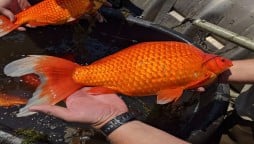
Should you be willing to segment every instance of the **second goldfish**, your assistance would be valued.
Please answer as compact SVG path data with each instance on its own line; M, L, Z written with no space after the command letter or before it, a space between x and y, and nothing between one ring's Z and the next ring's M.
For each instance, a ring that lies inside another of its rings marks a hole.
M9 33L24 24L28 24L31 26L57 25L67 23L73 21L74 21L84 14L91 14L96 12L106 1L107 0L44 0L40 2L15 15L16 19L13 24L7 17L3 16L0 16L0 37L1 37Z
M9 95L2 93L0 93L0 107L10 107L12 106L23 105L27 103L27 99L16 96Z

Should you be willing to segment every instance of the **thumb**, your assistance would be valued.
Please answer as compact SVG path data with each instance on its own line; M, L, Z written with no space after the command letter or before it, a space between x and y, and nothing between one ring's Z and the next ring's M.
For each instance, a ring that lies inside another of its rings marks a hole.
M13 13L9 10L5 8L0 8L0 13L4 15L10 19L11 22L12 20L12 23L15 19L15 17Z
M33 106L28 109L31 111L36 112L40 112L50 115L57 117L61 119L63 119L67 121L70 121L72 116L71 115L70 111L66 108L58 106L52 105L35 105L37 106Z

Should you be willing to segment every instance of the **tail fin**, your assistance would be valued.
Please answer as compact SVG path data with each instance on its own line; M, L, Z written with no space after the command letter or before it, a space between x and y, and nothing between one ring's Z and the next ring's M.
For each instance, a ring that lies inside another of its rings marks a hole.
M2 37L6 35L20 26L21 25L17 25L13 23L6 17L2 15L0 15L0 37Z
M12 62L5 66L4 73L9 76L16 77L32 73L34 73L38 75L40 79L41 83L33 94L33 96L28 102L26 106L20 109L17 115L19 117L27 116L36 113L28 111L30 106L44 104L49 104L53 105L64 99L74 92L78 89L82 87L82 85L75 83L72 78L72 73L75 68L79 66L79 65L70 61L63 59L50 56L43 56L31 55L31 56L21 59Z

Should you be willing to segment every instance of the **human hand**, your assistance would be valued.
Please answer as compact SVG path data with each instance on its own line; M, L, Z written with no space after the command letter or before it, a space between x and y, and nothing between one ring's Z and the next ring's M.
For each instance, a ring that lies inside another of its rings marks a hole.
M15 19L15 18L14 14L18 13L20 11L25 9L30 6L31 6L29 2L26 0L1 0L0 3L0 13L6 16L12 21L16 20Z
M110 94L92 95L86 92L91 88L86 87L86 88L79 90L70 96L66 99L66 108L58 106L52 105L46 105L32 106L29 111L34 111L41 112L52 115L59 118L70 122L74 122L87 123L98 129L99 128L105 124L110 120L119 115L128 111L128 109L124 102L115 94Z
M2 14L9 18L12 22L15 20L15 14L31 6L29 2L26 0L1 0L0 3L0 14ZM25 30L25 28L21 27L17 29L21 30Z
M106 20L103 16L99 11L99 8L100 10L101 6L112 7L112 5L109 1L108 3L108 0L104 0L100 1L93 1L95 5L93 9L89 14L85 14L80 17L80 19L85 19L90 21L95 19L95 20L99 22L99 23L106 22Z

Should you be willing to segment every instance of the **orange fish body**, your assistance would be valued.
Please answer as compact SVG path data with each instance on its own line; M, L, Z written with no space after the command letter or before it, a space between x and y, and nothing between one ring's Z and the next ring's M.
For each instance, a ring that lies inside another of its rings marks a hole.
M134 45L115 54L97 61L88 66L79 67L74 71L73 76L74 81L85 86L96 86L89 92L96 93L104 88L120 93L131 96L137 96L158 95L157 103L166 103L179 98L185 89L197 88L208 84L214 80L217 75L229 68L232 64L231 62L215 55L207 54L196 48L190 45L181 43L171 42L152 42L148 43L145 43ZM214 63L220 64L224 65L221 67L213 66ZM215 67L215 69L211 71L211 67Z
M22 97L13 96L1 93L0 96L0 107L9 107L13 106L22 105L27 103L27 99L21 98Z
M138 96L157 95L157 103L164 104L176 100L181 96L183 91L187 89L197 88L209 84L215 79L217 75L226 70L232 65L231 61L218 56L204 53L199 49L189 44L177 42L147 42L134 45L127 48L114 54L101 59L87 66L82 66L66 60L49 56L32 56L12 62L5 67L5 74L12 76L19 76L30 73L35 73L41 76L42 81L44 81L46 77L47 82L43 82L41 85L40 93L37 92L37 99L30 102L30 107L34 103L38 104L38 101L45 101L41 103L47 103L54 104L64 99L78 89L85 86L90 86L94 87L88 91L93 94L112 93L121 93L130 96ZM26 107L21 112L20 116L24 116L27 112Z
M104 0L44 0L40 2L17 14L16 17L16 21L13 23L7 18L3 16L0 16L0 37L5 35L7 34L18 27L24 24L28 24L32 26L58 25L61 24L67 23L75 20L81 16L85 14L90 14L94 12L99 9L101 5L106 1Z

